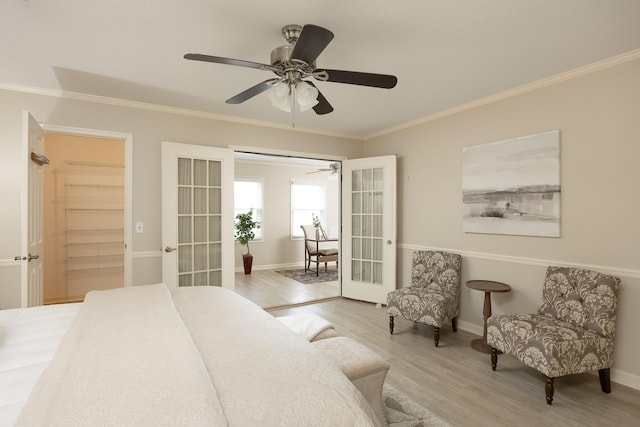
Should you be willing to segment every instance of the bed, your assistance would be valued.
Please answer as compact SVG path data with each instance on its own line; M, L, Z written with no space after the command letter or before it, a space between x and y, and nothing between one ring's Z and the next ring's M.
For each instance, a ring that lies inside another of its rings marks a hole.
M206 287L170 289L162 283L114 290L89 292L83 303L0 311L0 425L34 426L107 425L237 426L306 425L363 426L378 425L369 405L338 367L306 340L251 302L224 288Z

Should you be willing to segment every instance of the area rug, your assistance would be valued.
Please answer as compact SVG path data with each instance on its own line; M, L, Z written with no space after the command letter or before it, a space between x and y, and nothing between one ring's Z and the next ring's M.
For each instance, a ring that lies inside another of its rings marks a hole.
M324 266L321 266L318 277L315 273L315 269L312 271L305 271L305 269L285 270L277 271L275 272L289 278L305 284L310 284L331 281L338 281L338 272L334 265L334 268L329 267L327 272L324 271Z
M383 389L383 400L385 404L388 426L393 427L425 427L429 426L446 427L451 426L440 418L423 407L410 400L407 396L403 394L385 382Z

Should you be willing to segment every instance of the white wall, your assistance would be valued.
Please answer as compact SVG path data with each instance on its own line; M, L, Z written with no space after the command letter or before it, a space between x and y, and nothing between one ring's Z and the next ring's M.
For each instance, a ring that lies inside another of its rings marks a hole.
M20 254L21 194L20 177L22 126L22 110L29 110L36 119L43 124L127 133L133 134L133 202L131 223L144 222L144 233L134 233L131 245L133 256L133 284L161 282L161 221L160 144L162 140L220 147L232 145L260 147L271 149L323 154L353 158L362 156L362 141L290 130L255 126L184 114L137 108L0 89L0 193L3 201L0 208L0 308L18 307L20 303L19 280L19 262L12 261L13 257Z
M460 326L481 334L483 294L466 288L464 282L470 279L491 279L506 282L512 286L512 293L493 294L493 313L533 312L540 301L545 267L550 264L582 266L622 277L612 380L640 388L640 342L636 328L640 321L640 312L636 307L640 300L640 194L637 186L640 182L640 59L535 90L373 138L365 143L365 156L396 153L398 157L398 197L399 285L408 285L412 249L439 248L462 253L463 259ZM550 238L464 233L462 229L462 148L541 132L560 129L561 171L561 238Z

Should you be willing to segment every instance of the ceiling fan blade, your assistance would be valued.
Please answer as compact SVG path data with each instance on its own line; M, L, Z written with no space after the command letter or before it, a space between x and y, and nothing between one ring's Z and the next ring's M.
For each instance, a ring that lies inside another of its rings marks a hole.
M368 73L340 70L319 69L314 70L314 74L326 73L328 76L327 81L334 82L383 88L389 89L395 87L397 83L397 77L392 75Z
M334 34L325 28L310 24L306 24L303 28L290 56L291 59L296 59L301 60L309 64L313 64L322 51L323 51L333 38Z
M184 55L184 59L224 64L251 68L258 69L268 69L267 65L254 62L229 58L208 55L192 53L188 53Z
M254 86L244 91L225 101L228 104L239 104L271 88L276 83L281 80L276 78L274 79L269 79Z
M318 94L317 98L318 103L312 108L318 115L322 115L330 113L334 110L332 106L322 94L319 90L318 90ZM318 89L311 81L305 81L308 83L317 89Z

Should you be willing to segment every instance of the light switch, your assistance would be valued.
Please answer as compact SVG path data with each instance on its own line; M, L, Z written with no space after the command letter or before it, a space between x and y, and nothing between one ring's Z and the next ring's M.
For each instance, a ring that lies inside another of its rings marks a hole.
M137 233L143 233L144 229L144 223L142 222L136 222L135 227L136 234Z

